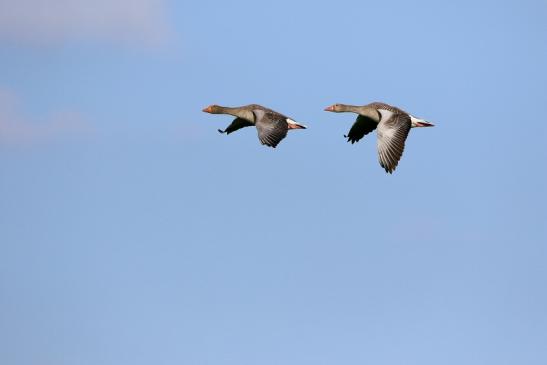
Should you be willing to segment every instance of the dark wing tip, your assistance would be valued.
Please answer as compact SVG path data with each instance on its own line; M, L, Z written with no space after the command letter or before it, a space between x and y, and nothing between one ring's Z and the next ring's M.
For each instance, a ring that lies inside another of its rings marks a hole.
M260 139L261 144L268 147L275 148L279 144L277 143L273 143L266 140L264 140Z
M226 133L226 130L222 131L224 130L218 129L218 132L222 134Z
M348 144L350 141L353 145L356 141L353 137L348 135L344 135L344 138L348 138L347 139Z
M347 136L345 135L343 136L348 139L347 140L348 144L350 141L352 145L353 144L357 142L358 140L351 136Z
M398 165L393 166L383 165L384 164L380 165L384 168L386 173L392 174L395 170L397 166Z

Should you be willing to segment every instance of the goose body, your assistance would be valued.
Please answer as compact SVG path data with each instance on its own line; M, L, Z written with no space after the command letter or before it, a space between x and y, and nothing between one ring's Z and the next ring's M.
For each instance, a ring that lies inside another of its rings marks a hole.
M255 126L257 130L259 139L262 144L274 148L286 137L288 130L293 129L306 129L306 126L298 123L282 114L257 104L252 104L238 107L225 107L217 105L211 105L203 109L204 112L215 114L228 114L236 117L228 127L224 130L217 130L221 133L229 134L244 127Z
M422 119L417 118L398 108L381 102L375 102L362 106L357 106L342 104L335 104L325 108L325 111L336 112L349 112L357 114L357 118L347 135L343 137L353 144L374 130L377 129L377 145L379 162L386 172L391 173L395 170L403 153L406 139L411 128L418 127L430 127L434 125Z

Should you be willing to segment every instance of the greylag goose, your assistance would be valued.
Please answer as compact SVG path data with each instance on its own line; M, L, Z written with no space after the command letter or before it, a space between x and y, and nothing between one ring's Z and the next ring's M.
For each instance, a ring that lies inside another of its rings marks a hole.
M406 139L411 128L416 127L432 127L434 125L422 119L417 118L400 109L381 102L374 102L367 105L361 106L357 106L341 104L334 104L324 109L325 111L341 113L342 112L349 112L358 114L357 118L350 130L348 134L344 136L347 140L353 144L375 129L377 129L377 146L380 165L390 174L395 170L403 153Z
M288 130L293 129L306 129L306 126L300 124L280 113L256 104L245 105L247 106L235 107L226 107L215 105L211 105L203 109L203 112L214 114L228 114L236 117L228 127L224 130L219 129L218 132L229 134L245 127L254 126L257 128L259 141L264 145L275 148L279 143L287 134Z

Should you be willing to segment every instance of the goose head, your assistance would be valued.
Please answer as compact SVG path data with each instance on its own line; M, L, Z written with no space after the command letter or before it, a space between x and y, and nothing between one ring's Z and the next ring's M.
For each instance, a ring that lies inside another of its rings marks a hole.
M220 114L221 112L221 107L218 105L213 104L208 106L201 111L212 114Z
M334 112L339 113L348 111L347 110L346 105L336 103L338 104L334 104L325 108L324 111Z
M324 109L326 111L338 113L349 112L358 114L362 116L368 117L372 119L377 122L381 121L380 120L380 116L379 112L376 107L372 105L358 106L342 104L334 104Z

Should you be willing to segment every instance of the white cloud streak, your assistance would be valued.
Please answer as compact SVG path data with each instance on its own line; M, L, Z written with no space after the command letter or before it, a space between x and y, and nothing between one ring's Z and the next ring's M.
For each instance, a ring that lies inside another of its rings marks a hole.
M5 89L0 89L0 145L33 145L53 142L61 140L67 140L80 139L91 134L92 128L79 113L67 110L56 112L44 118L31 118L25 115L21 110L18 98L11 92Z
M143 46L152 46L161 45L167 41L171 33L167 18L167 8L165 2L161 0L0 0L0 40L12 42L19 44L54 45L69 42L94 41Z

